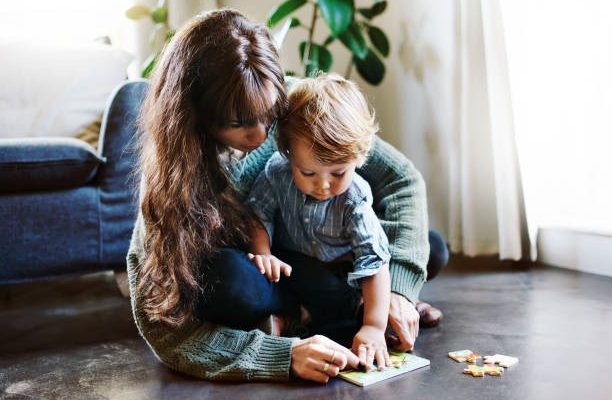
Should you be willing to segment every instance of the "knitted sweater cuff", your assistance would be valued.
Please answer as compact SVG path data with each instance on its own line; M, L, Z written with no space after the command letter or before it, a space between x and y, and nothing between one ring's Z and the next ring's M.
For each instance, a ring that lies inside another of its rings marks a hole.
M411 303L416 304L420 292L425 281L425 278L421 270L416 271L404 265L391 261L389 267L391 282L391 291L400 294L408 299Z
M284 380L289 379L290 373L292 344L295 338L267 336L265 336L261 345L258 356L254 361L254 374L252 378L258 380Z

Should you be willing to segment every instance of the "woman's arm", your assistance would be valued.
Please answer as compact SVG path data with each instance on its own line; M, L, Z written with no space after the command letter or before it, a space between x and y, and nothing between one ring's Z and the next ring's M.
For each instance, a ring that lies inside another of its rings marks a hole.
M174 328L164 324L150 322L141 308L143 299L139 298L135 290L138 279L138 273L144 254L144 223L141 215L139 215L133 234L127 259L130 290L133 313L138 330L159 360L169 367L180 372L201 378L212 380L288 380L291 366L292 346L295 338L269 336L258 330L245 332L195 320L184 324L181 328Z
M407 158L385 141L376 137L365 165L357 171L370 184L373 195L373 208L388 238L391 257L389 268L391 280L391 291L400 294L413 303L418 299L419 293L426 278L426 266L429 254L427 210L425 185L421 175Z

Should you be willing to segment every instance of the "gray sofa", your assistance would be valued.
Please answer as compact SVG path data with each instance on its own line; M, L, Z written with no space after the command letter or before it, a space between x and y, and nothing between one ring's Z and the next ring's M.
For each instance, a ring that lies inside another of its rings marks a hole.
M137 161L136 138L138 113L147 87L146 81L124 83L114 92L105 111L97 150L80 140L71 138L32 138L0 140L0 283L9 283L62 275L86 273L106 270L125 271L125 259L135 218L137 177L134 173Z

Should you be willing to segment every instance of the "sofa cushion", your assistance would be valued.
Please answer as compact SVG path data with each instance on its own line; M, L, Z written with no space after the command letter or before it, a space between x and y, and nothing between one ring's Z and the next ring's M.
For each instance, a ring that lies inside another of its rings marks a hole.
M101 164L105 162L104 158L99 157L91 146L84 142L75 138L59 137L48 137L44 138L22 138L0 139L0 192L7 193L14 193L26 191L63 189L81 186L92 180Z

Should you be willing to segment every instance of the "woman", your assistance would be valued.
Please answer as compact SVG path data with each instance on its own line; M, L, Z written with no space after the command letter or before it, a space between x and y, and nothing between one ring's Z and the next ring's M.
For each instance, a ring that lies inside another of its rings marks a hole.
M283 313L296 309L285 285L272 283L260 276L244 251L252 218L241 203L243 197L275 149L274 122L284 112L286 99L283 74L272 38L265 28L248 20L234 10L218 10L196 17L173 38L156 68L141 115L143 127L141 205L128 255L128 269L134 314L139 331L160 360L173 369L202 378L221 380L281 380L293 375L323 383L347 366L356 367L359 359L346 348L321 334L302 339L267 335L254 327L268 313ZM359 172L373 186L374 207L389 238L392 255L390 266L393 293L389 321L397 336L398 348L410 350L418 332L418 316L414 304L426 276L425 267L429 253L424 185L420 176L409 161L389 145L377 138L366 164ZM308 263L297 254L288 254L294 267ZM268 299L266 304L254 304L264 297Z

